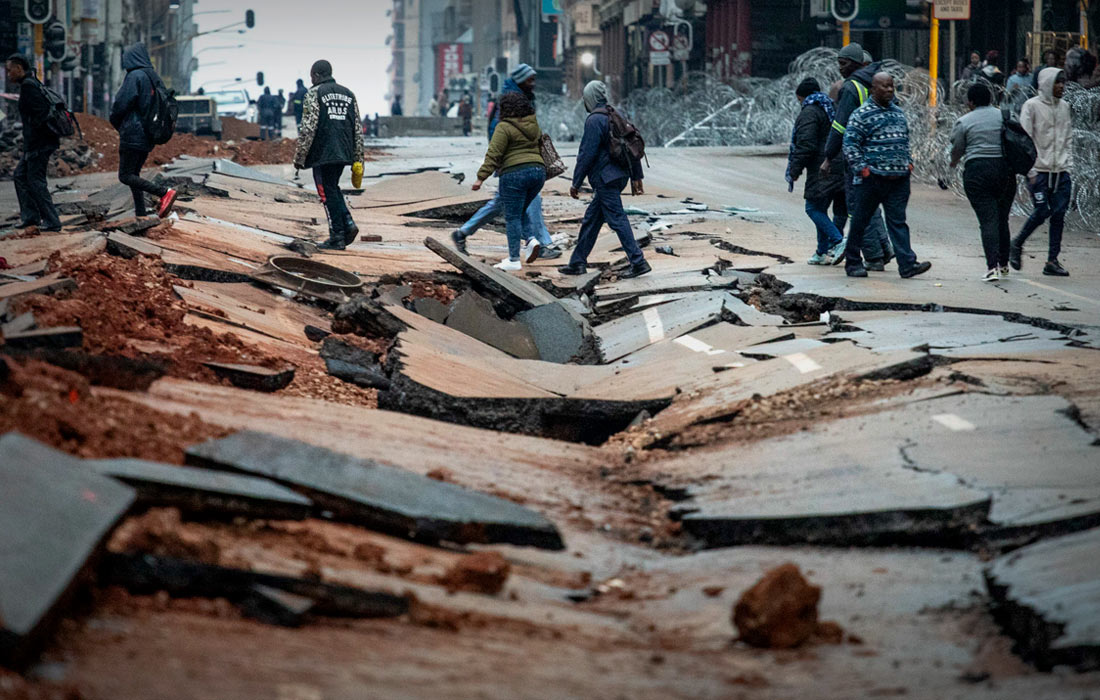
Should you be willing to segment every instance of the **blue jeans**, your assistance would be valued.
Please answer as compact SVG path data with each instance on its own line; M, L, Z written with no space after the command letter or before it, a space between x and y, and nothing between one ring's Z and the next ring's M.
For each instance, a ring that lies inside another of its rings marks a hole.
M472 235L480 228L503 212L499 187L492 199L483 206L462 226L458 229L465 238ZM535 237L543 247L553 246L551 238L543 219L541 193L532 202L525 213L530 227L535 233Z
M893 178L872 175L852 185L853 199L855 206L846 251L846 269L862 268L861 250L865 235L870 235L870 223L880 205L884 213L887 231L894 248L900 274L912 269L917 264L917 257L910 247L910 233L906 220L906 210L910 194L910 179L909 175Z
M596 242L600 230L605 222L616 232L623 249L632 265L636 266L645 262L644 256L636 241L629 221L623 209L621 194L629 179L624 178L594 188L594 196L585 213L576 246L571 256L570 265L587 264L587 259Z
M1035 182L1028 185L1035 208L1032 214L1013 243L1017 247L1021 247L1027 239L1041 224L1050 218L1048 260L1053 261L1059 257L1065 219L1070 204L1072 189L1072 182L1069 172L1053 174L1056 179L1054 188L1050 187L1052 178L1050 173L1039 172Z
M838 244L844 238L834 221L827 214L828 200L806 200L805 211L815 225L817 232L817 243L816 254L823 255L827 253L829 249Z
M546 169L540 165L530 165L503 173L500 177L499 195L506 220L506 231L510 260L519 260L522 241L535 237L535 230L526 215L526 211L539 194L545 182Z

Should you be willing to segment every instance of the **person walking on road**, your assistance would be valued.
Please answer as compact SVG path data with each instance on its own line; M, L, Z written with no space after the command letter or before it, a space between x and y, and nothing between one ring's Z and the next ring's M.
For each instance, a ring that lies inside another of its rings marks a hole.
M145 192L160 198L156 214L161 218L168 217L177 196L176 190L143 179L139 174L154 146L145 130L146 117L154 109L153 94L158 86L163 87L163 83L154 70L144 43L136 43L125 50L120 64L127 73L120 88L113 101L109 120L119 133L119 181L130 187L135 207L135 217L146 216Z
M842 233L828 215L827 211L835 193L843 190L842 168L836 167L825 173L819 169L824 157L825 146L835 113L833 102L822 92L816 78L807 78L796 88L796 96L802 106L793 130L786 176L789 191L793 191L794 185L805 170L806 180L804 189L805 211L817 229L817 245L815 253L807 262L812 265L828 265L843 254L845 243Z
M1008 276L1010 240L1009 218L1016 191L1016 176L1005 161L1002 143L1003 116L1001 110L992 105L993 93L986 84L976 83L969 87L967 96L970 112L957 120L952 133L951 168L955 167L960 160L964 161L964 190L978 218L986 261L987 271L982 280L988 282L995 282Z
M530 263L537 259L556 259L562 255L561 249L554 245L543 218L541 192L531 203L525 215L527 220L523 230L525 234L533 231L535 235L525 240L522 256L523 262ZM524 96L534 109L535 103L534 87L536 74L533 68L526 64L520 64L504 82L500 97L490 106L488 133L491 142L501 118L500 107L504 94L518 94ZM499 188L495 196L479 210L463 225L451 233L452 242L459 252L467 254L466 240L483 226L504 211Z
M903 111L894 101L895 89L894 79L889 73L881 72L874 76L870 99L852 115L844 136L844 152L853 172L853 186L855 205L846 253L846 272L849 277L867 277L867 272L861 260L861 244L872 215L879 206L883 207L888 231L898 259L899 274L903 278L910 278L928 271L932 267L930 262L919 262L910 245L910 233L906 220L906 209L910 195L912 163L907 119Z
M310 73L312 87L307 93L303 106L303 117L293 165L298 169L311 168L318 193L325 208L329 226L329 238L318 247L327 249L342 250L353 242L359 231L350 214L339 184L345 167L363 161L364 148L359 109L355 96L351 91L334 81L331 63L326 60L318 60L312 65Z
M47 116L50 110L50 103L28 60L20 54L13 54L6 60L6 69L9 80L19 85L18 107L23 129L23 153L13 173L13 179L20 210L20 228L35 226L44 231L54 232L61 230L61 223L48 188L47 174L50 157L59 146L60 138L47 127Z
M464 95L458 109L458 115L462 120L463 136L470 136L472 129L472 122L473 110L469 95Z
M506 231L508 246L508 258L493 266L501 270L516 271L521 269L521 241L535 236L525 212L545 185L546 171L540 148L541 132L531 104L523 94L509 93L502 97L500 109L501 119L490 142L484 161L477 174L477 180L471 189L479 191L485 179L498 171L500 176L499 195L506 219Z
M291 95L291 101L296 127L300 127L303 113L304 102L307 91L302 80L298 79L296 85L296 89Z
M621 193L629 181L633 195L643 194L643 172L639 161L631 156L628 170L611 158L611 120L608 108L609 95L607 85L600 81L591 81L583 89L583 102L588 113L574 171L570 196L576 200L586 177L595 193L584 215L578 240L568 265L558 268L562 274L579 275L587 273L587 259L595 244L600 230L605 222L616 233L631 265L629 269L619 274L620 278L633 278L650 272L651 268L638 245L622 204Z
M269 140L274 137L275 133L274 127L276 118L275 114L277 110L277 98L272 95L269 87L265 87L264 92L257 101L257 110L259 114L259 120L261 132L261 140Z
M1028 174L1028 185L1035 209L1011 245L1009 260L1012 268L1021 270L1024 243L1039 226L1050 219L1048 257L1042 273L1049 276L1068 276L1069 272L1058 261L1066 214L1070 205L1072 189L1071 171L1073 164L1073 129L1071 108L1063 99L1066 78L1063 70L1056 68L1044 68L1039 75L1039 94L1025 102L1020 115L1020 123L1035 143L1037 156L1034 167Z
M391 106L391 116L403 116L403 110L401 102L401 95L396 95Z
M274 122L275 134L276 138L282 138L282 128L283 116L286 109L287 101L283 90L279 88L277 96L275 96L276 106Z
M832 165L843 153L843 141L848 122L852 114L868 100L873 77L881 68L881 62L870 62L870 57L859 44L851 43L838 53L838 67L844 79L835 104L835 116L825 149L825 159L819 168L824 172L831 173ZM890 245L880 211L876 211L871 218L863 243L862 255L866 260L866 270L882 271L891 258ZM853 173L847 160L841 159L844 163L844 179L848 211L850 215L854 213L854 192L852 186ZM833 262L839 264L839 259Z

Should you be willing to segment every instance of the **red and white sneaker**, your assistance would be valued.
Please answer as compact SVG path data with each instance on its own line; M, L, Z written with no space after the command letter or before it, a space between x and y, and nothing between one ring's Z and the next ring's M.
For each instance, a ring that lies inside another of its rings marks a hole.
M158 218L165 218L171 213L177 196L177 191L170 188L160 200L157 211Z

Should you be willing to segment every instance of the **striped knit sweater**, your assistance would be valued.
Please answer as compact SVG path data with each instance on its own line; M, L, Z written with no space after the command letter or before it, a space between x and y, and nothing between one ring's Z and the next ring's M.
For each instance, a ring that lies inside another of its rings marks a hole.
M908 174L911 159L907 118L896 102L885 108L871 99L853 113L844 136L843 149L852 171L857 175L867 168L873 174L887 176L900 176Z

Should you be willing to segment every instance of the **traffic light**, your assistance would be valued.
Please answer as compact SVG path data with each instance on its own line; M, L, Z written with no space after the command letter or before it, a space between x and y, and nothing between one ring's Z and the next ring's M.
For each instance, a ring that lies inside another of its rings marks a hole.
M247 28L253 28L255 25L255 14L253 10L249 9L250 10L246 10L245 17L245 23Z
M260 70L256 75L256 81L258 86L264 86L264 73Z
M832 0L832 14L838 21L847 22L856 18L859 13L859 0Z
M25 15L30 23L34 24L44 24L50 17L52 13L50 0L24 0Z
M54 21L44 27L43 33L45 54L51 61L58 62L62 61L65 57L67 52L66 39L67 41L67 30L65 26L58 21Z

